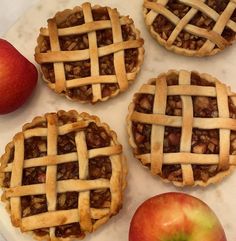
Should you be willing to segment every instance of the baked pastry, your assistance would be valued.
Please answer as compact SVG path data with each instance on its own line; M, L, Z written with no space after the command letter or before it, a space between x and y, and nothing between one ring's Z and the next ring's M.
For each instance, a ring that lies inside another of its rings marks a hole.
M144 0L144 15L146 24L152 36L162 45L169 50L173 51L176 53L189 56L204 56L213 55L221 51L236 41L236 4L235 0L188 0L190 1L182 0Z
M142 46L144 42L140 37L140 34L133 24L133 20L128 17L120 16L117 10L96 5L92 7L90 3L85 3L80 7L76 7L70 11L69 9L57 13L53 18L48 20L48 28L41 28L37 46L35 52L35 59L41 66L41 70L43 74L43 78L47 85L57 93L63 94L70 99L82 102L91 102L104 101L127 89L129 84L134 81L143 61L144 50Z
M122 151L122 147L117 140L116 134L105 124L100 122L99 118L83 113L79 114L75 111L60 111L56 113L49 113L35 119L30 123L23 126L22 132L18 133L6 147L5 154L1 157L0 176L0 183L4 191L1 200L7 204L7 208L10 213L12 224L20 228L22 232L32 232L37 240L67 240L82 239L87 232L92 232L118 212L122 204L122 195L125 185L126 167Z
M141 161L143 165L149 167L153 175L159 175L164 181L171 182L178 186L191 185L199 185L204 186L219 181L233 170L236 164L236 94L231 92L229 88L225 85L209 75L205 74L200 74L196 72L178 71L173 71L163 74L143 85L138 92L134 96L133 102L129 105L128 125L129 141L132 147L135 157Z

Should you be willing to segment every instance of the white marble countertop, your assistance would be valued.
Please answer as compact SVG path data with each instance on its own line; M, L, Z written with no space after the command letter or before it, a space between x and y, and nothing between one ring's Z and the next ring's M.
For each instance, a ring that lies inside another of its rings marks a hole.
M131 150L128 145L125 120L127 113L127 107L137 89L150 78L154 77L161 73L173 68L178 69L196 70L200 72L205 72L211 74L231 86L233 91L236 91L236 70L235 66L236 62L236 44L223 52L213 57L199 59L180 56L167 51L156 43L151 37L145 27L142 15L142 0L129 1L123 0L89 0L93 3L98 3L102 5L110 5L118 8L122 15L130 15L134 20L137 28L141 29L141 34L145 41L145 47L146 51L144 64L136 81L127 92L111 100L106 103L102 103L95 106L73 103L55 94L50 90L39 80L36 90L30 101L17 111L5 116L0 116L0 155L2 154L5 146L16 132L20 130L22 125L27 122L31 121L33 117L44 113L61 109L76 109L80 112L85 111L100 116L103 121L108 123L117 133L120 141L123 145L128 162L129 167L128 186L125 197L123 208L117 216L113 218L103 227L94 234L88 236L85 241L110 241L111 237L115 241L126 241L130 220L137 206L146 199L154 195L171 191L184 191L201 199L207 203L215 212L221 221L229 241L236 241L236 223L235 225L236 211L235 207L236 199L236 171L221 183L204 188L195 187L182 190L175 187L169 184L165 184L156 177L152 177L148 171L143 168L138 161L133 158ZM0 37L3 36L9 41L32 62L39 28L45 25L47 19L59 10L81 4L84 0L1 0L0 17ZM27 234L21 234L19 230L12 227L8 215L3 207L0 203L0 233L2 232L5 238L0 236L0 241L33 241ZM31 10L26 9L35 4ZM112 114L115 108L117 114ZM47 7L45 7L45 2L47 2Z
M10 0L12 1L6 0L1 0L0 17L0 36L3 36L6 31L14 24L21 15L23 15L26 10L38 2L40 0Z

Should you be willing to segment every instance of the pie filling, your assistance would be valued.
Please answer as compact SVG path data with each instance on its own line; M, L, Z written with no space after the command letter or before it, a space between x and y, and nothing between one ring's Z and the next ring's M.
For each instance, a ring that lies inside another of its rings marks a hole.
M65 238L70 236L77 237L82 237L84 236L83 231L82 231L79 223L77 222L78 223L66 224L68 225L63 225L56 227L55 234L56 238L57 237Z
M178 46L176 47L192 50L199 50L203 46L207 39L190 33L182 30L174 41L173 45ZM154 30L163 40L167 41L176 26L171 22L164 16L159 13L152 24ZM205 14L199 11L198 11L189 23L200 28L203 28L209 31L213 29L216 22ZM188 13L191 8L178 0L169 0L166 7L169 10L179 18L181 19ZM213 9L219 14L223 12L227 6L230 0L206 0L205 3L206 4ZM222 34L222 35L227 41L231 43L235 40L236 33L231 29L226 26ZM231 17L231 20L236 22L236 9Z
M209 130L193 128L192 132L191 153L206 154L219 154L219 129L207 129ZM139 122L132 122L132 129L133 135L137 148L135 151L138 155L143 154L147 154L151 152L151 144L150 146L152 125ZM192 96L194 117L211 118L218 117L217 98L201 96ZM164 132L163 153L172 153L180 151L180 142L182 129L166 126ZM192 165L194 180L201 180L205 182L211 177L216 175L220 171L216 165L200 165ZM138 94L135 100L135 106L134 110L138 112L149 114L153 113L154 96L150 94ZM163 165L161 175L162 177L171 181L183 181L181 165ZM182 116L182 101L180 96L167 96L166 115L175 116ZM193 72L191 75L191 85L210 86L214 86L214 83L201 78L199 75ZM230 153L231 155L236 153L236 131L231 131L230 139L231 137ZM178 85L178 75L173 73L167 77L167 85ZM236 118L236 107L229 97L229 109L231 118ZM151 84L155 84L154 80Z
M48 212L46 194L42 195L33 195L21 197L21 210L22 218L42 213ZM90 123L85 130L85 137L88 149L110 146L111 138L103 127L98 126L94 123ZM112 174L111 159L106 156L100 156L89 159L88 174L88 180L103 178L110 179ZM25 159L35 158L47 155L47 140L43 137L33 137L25 140ZM42 166L40 167L35 167L25 168L23 171L22 185L29 185L42 183L46 183L46 166ZM111 203L111 196L110 189L97 189L90 191L90 207L99 209L110 207ZM66 192L57 194L56 210L61 210L78 209L79 192ZM79 179L79 166L78 161L68 162L57 165L57 181L72 179ZM59 135L57 139L57 152L59 155L76 152L75 134L73 132L63 135ZM79 223L71 223L73 224L62 225L55 227L55 236L64 238L72 236L73 237L79 238L84 236L84 232L81 228ZM72 123L77 120L73 117L63 115L58 118L59 126L68 123ZM32 231L37 235L42 236L49 235L49 228L43 228ZM5 188L9 188L10 186L11 173L7 172L2 183ZM13 162L14 156L14 149L12 147L8 163ZM96 220L92 220L93 224Z
M66 80L88 77L91 76L91 67L90 60L82 60L84 61L68 62L64 63L65 75ZM89 49L89 45L88 34L64 36L60 37L59 38L60 47L62 51L69 51ZM73 87L67 90L66 93L72 99L84 101L89 101L93 100L92 85L85 85L78 87ZM114 54L110 54L105 56L99 57L99 75L116 75L114 64ZM126 49L124 52L124 59L126 72L130 73L134 71L138 63L138 49ZM58 28L65 28L84 24L85 22L82 10L72 14L64 21L58 24ZM113 44L113 38L112 29L96 30L97 46L101 47ZM42 71L46 79L51 83L55 83L55 76L53 63L42 64ZM108 20L110 19L107 8L101 6L100 8L92 10L93 20L95 21L104 20ZM136 39L136 35L129 23L121 26L123 41L133 40ZM102 98L110 96L119 89L119 84L106 83L101 85L102 91ZM40 47L40 52L45 53L51 51L49 37L45 37Z

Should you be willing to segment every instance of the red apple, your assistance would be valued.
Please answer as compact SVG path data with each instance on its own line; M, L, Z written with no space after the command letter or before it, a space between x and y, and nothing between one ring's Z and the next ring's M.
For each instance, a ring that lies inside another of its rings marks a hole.
M36 67L30 62L20 53L8 42L6 40L0 39L0 114L5 114L11 112L15 110L23 104L28 99L36 85L38 77L38 73Z
M131 221L129 233L129 241L226 241L226 237L223 229L217 217L207 204L195 197L182 193L173 192L157 195L147 200L138 207Z

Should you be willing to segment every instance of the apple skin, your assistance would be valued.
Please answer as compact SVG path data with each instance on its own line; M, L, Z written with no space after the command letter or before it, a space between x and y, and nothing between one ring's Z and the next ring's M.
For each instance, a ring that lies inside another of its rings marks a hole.
M138 207L131 221L129 233L129 241L227 241L223 228L217 217L207 204L197 198L184 193L170 192L171 193L166 193L155 196L147 200Z
M20 53L19 53L17 49L8 42L6 40L0 39L0 114L6 114L15 110L25 103L33 91L36 85L38 77L38 73L36 67L30 62Z

